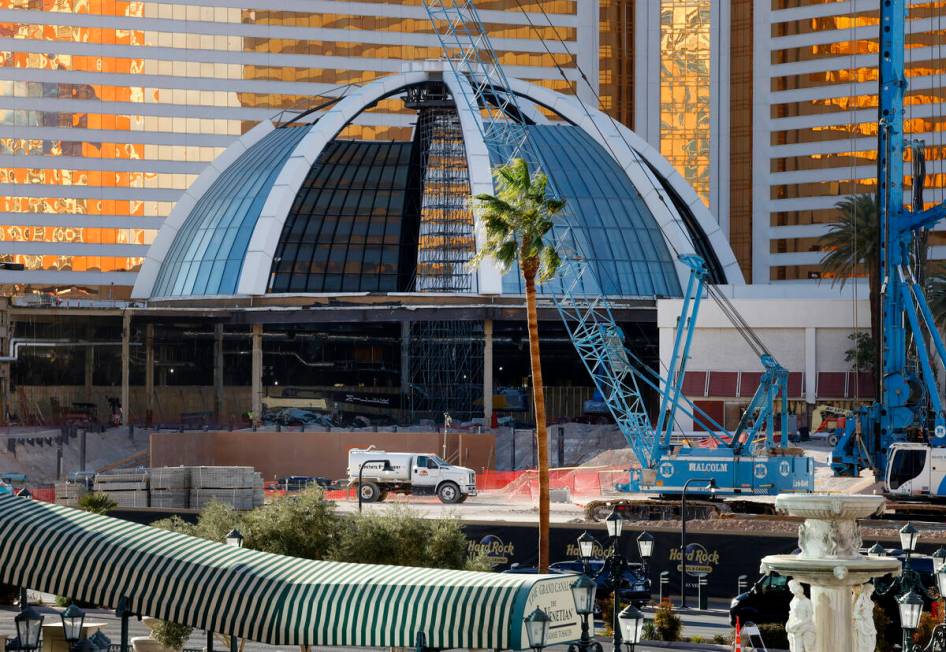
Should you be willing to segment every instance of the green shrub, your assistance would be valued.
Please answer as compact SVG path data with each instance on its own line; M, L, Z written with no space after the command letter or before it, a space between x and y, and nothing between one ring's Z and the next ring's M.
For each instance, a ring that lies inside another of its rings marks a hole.
M100 492L93 492L85 495L78 499L78 505L79 509L96 514L105 514L117 507L117 503L105 494Z
M713 643L721 645L731 645L732 643L731 636L720 634L715 634L713 637Z
M704 643L705 639L702 636L698 635L694 635L688 639L690 643L696 644L700 644Z
M172 622L160 621L153 624L151 628L151 637L163 646L173 650L182 650L194 629L191 627Z
M774 648L779 649L789 649L787 634L783 625L776 623L764 623L758 625L759 630L766 648L770 649Z
M457 518L426 519L407 508L400 508L381 513L348 516L337 513L334 502L326 500L321 489L311 488L302 492L281 498L250 511L241 513L219 502L212 502L201 511L196 524L190 524L175 516L151 523L155 527L223 543L227 531L236 528L243 534L245 548L308 559L473 570L491 570L487 560L481 556L469 557L469 544Z
M658 637L658 640L669 642L679 641L682 628L682 624L681 620L673 611L673 609L669 602L663 602L657 609L655 613L654 621Z

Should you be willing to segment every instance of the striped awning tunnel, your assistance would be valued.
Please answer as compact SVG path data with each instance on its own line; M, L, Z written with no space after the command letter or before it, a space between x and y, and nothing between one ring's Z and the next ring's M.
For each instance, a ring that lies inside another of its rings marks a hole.
M576 641L581 629L571 592L572 577L488 573L306 560L243 549L87 512L12 496L0 496L0 581L113 608L126 596L132 612L274 645L412 647L423 632L427 646L441 648L522 649L528 647L522 619L539 605L552 617L548 644Z

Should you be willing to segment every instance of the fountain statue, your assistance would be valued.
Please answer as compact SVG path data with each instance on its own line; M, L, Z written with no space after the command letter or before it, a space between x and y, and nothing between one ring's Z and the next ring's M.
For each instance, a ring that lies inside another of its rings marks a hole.
M810 599L805 596L803 587L797 580L791 579L788 586L793 596L790 605L789 617L785 627L789 642L791 652L815 652L815 635L814 614Z
M856 652L874 652L876 647L876 636L877 632L873 617L874 602L871 597L875 587L871 584L864 584L855 602L853 609L853 621L854 625L853 632L855 637L854 648Z
M778 512L807 519L799 526L799 554L771 555L762 559L762 573L776 572L791 579L789 585L793 595L786 629L792 652L873 652L876 634L873 620L872 586L866 583L872 578L887 575L900 575L901 564L897 559L867 557L859 552L862 543L857 520L876 515L884 508L884 497L861 495L783 494L775 499ZM802 583L810 586L810 599L805 596Z

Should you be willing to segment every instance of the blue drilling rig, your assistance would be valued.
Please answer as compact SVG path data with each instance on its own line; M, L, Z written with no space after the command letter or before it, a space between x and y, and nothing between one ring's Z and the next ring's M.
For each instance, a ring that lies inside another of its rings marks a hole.
M881 369L879 402L857 409L847 421L832 454L832 467L836 475L855 476L867 468L884 481L884 490L891 495L937 498L946 497L946 417L931 358L946 362L946 349L915 271L921 263L915 247L922 234L946 216L946 203L924 210L922 199L922 173L913 178L913 211L904 207L904 151L909 145L915 157L922 157L922 143L907 143L904 132L904 97L907 86L904 57L906 0L883 0L880 4L880 43L878 151L878 218L880 245L881 305Z

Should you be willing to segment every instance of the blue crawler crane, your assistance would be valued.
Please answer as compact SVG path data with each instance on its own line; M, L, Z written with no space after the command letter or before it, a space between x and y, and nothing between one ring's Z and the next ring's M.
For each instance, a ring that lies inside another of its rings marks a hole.
M682 493L688 480L702 480L691 488L694 494L710 492L707 480L713 480L715 495L772 495L788 491L813 491L813 460L787 444L787 373L745 323L725 296L707 281L707 267L697 255L682 255L679 260L691 270L674 344L671 365L664 377L648 367L627 346L604 292L589 292L587 288L601 288L569 227L567 206L562 227L553 230L556 247L565 260L559 274L563 291L554 300L573 343L639 464L620 487L624 491L674 496ZM441 45L447 67L443 75L453 75L460 90L455 100L474 121L491 152L501 152L505 159L524 158L535 171L542 163L529 139L522 113L472 0L425 0L424 6ZM712 296L759 356L764 371L760 385L736 430L731 433L682 394L682 385L702 295ZM712 444L705 447L671 441L676 415L687 414L705 431ZM641 385L653 388L661 399L656 425L648 416L640 389ZM777 415L783 436L777 444L775 436Z
M922 195L923 177L923 142L911 141L914 169L912 211L904 207L904 110L904 96L907 86L904 63L904 38L907 3L903 0L881 1L878 149L878 221L880 233L881 317L881 369L879 402L855 410L841 432L834 433L837 441L831 457L835 475L855 476L865 469L871 469L889 495L931 498L946 498L946 417L931 360L946 361L946 350L917 277L926 253L917 249L927 231L946 215L946 204L924 210Z

